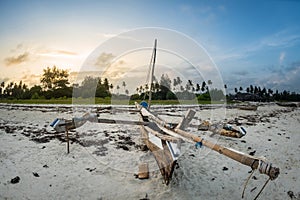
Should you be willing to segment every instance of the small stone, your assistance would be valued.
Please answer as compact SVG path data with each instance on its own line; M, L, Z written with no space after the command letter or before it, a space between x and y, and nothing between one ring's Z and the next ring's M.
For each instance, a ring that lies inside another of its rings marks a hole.
M10 183L11 182L13 184L19 183L20 179L20 177L18 176L14 177L16 178L11 179Z
M33 174L35 177L39 177L39 174L35 172L33 172Z
M224 166L222 170L225 171L229 170L228 169L228 168Z
M295 196L293 192L294 191L289 191L287 192L288 196L292 199L296 197Z
M251 152L250 151L249 155L254 156L256 152L256 150L255 150Z

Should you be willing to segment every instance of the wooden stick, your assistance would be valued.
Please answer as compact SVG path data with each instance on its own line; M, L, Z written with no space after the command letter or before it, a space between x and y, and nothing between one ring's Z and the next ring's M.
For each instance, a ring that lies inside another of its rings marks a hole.
M67 153L69 154L70 153L69 148L69 138L68 129L66 129L66 134L67 148Z
M148 122L138 121L132 121L122 120L118 120L108 119L98 118L98 123L105 123L116 124L120 124L135 125L146 125L150 124Z

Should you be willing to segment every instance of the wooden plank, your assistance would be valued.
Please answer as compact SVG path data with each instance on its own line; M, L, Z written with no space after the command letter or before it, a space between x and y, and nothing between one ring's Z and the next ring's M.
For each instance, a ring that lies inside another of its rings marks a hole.
M187 113L180 123L175 127L178 129L185 130L185 129L191 121L195 115L196 112L193 110L189 109Z
M148 137L148 132L146 128L148 126L139 126L141 127L142 139L143 141L147 146L150 150L154 156L155 159L166 184L167 186L169 183L176 164L176 160L173 160L171 153L166 143L166 141L162 140L162 143L163 149L161 149L150 141Z
M139 166L138 178L141 179L148 179L149 177L149 172L148 163L141 163Z

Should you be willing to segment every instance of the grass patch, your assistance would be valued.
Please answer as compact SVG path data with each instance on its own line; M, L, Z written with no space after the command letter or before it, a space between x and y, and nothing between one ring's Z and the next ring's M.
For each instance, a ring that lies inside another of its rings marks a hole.
M17 104L86 104L84 105L91 104L102 104L107 105L111 104L116 105L134 105L134 104L136 100L114 100L116 99L111 100L111 98L91 98L87 99L81 98L68 98L66 99L0 99L0 103ZM197 101L193 100L181 100L180 102L177 100L153 100L150 102L154 105L180 105L178 104L185 105L191 105L196 104ZM213 102L209 101L203 101L198 101L198 104L223 104L227 102L217 101ZM138 99L137 102L141 102Z

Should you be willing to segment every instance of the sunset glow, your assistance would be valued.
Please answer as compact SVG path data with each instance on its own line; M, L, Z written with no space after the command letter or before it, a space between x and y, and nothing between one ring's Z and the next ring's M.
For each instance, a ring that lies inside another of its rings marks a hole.
M256 84L279 90L283 89L299 92L300 78L300 28L299 24L300 18L299 9L300 3L296 1L253 2L225 1L210 2L188 1L150 1L68 1L21 1L15 0L11 1L0 1L0 20L2 26L0 36L0 67L1 71L0 82L22 81L29 85L39 84L39 78L44 68L55 66L69 70L71 82L78 80L78 72L83 70L83 65L91 53L105 42L125 32L144 27L158 27L177 31L192 39L206 50L220 72L224 82L232 89L238 85ZM150 50L142 55L138 53L132 53L124 56L114 63L106 74L115 83L125 76L124 72L129 71L136 67L146 66L150 58L151 52ZM181 44L174 38L168 47L172 50L172 44L182 47L182 52L189 52L190 58L199 56ZM143 41L152 45L155 37L158 37L159 45L164 46L164 36L156 35L149 41ZM163 63L173 67L178 64L175 57L171 58L166 59ZM118 55L108 49L102 53L110 54L114 58ZM202 70L207 69L207 65L201 63ZM161 62L165 56L161 56ZM123 65L122 69L117 67ZM161 48L161 55L164 54ZM185 73L186 77L191 76Z

